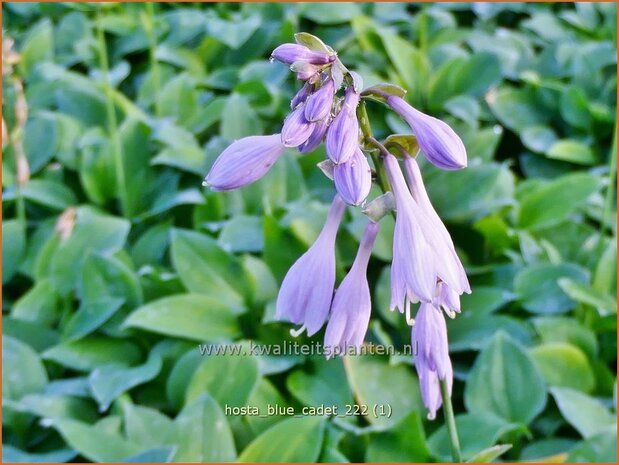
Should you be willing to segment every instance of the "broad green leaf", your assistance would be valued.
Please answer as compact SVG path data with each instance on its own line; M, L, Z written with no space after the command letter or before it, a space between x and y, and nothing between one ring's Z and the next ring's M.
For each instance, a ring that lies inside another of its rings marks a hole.
M56 330L50 329L35 321L29 321L6 316L2 318L2 329L3 335L10 336L23 342L30 346L37 352L41 352L52 346L57 344L59 340L59 336Z
M230 141L253 135L262 135L262 124L260 119L244 96L238 93L234 93L229 96L223 111L220 123L220 135Z
M551 387L550 391L556 402L558 407L566 421L570 424L585 438L589 438L599 433L602 433L614 425L616 426L616 419L614 415L610 413L606 407L596 399L576 390L565 387Z
M63 463L68 462L74 459L77 453L71 449L67 448L58 449L53 451L42 453L29 453L7 444L3 444L2 449L2 463Z
M33 70L38 63L52 59L54 54L54 34L52 22L48 19L44 19L29 30L27 35L21 47L19 66L22 76L28 76Z
M87 422L95 422L98 417L97 412L93 405L89 400L68 395L57 395L47 392L38 394L29 394L23 397L17 402L5 399L5 405L15 410L32 414L43 419L50 419L73 418L71 419Z
M516 437L527 433L526 427L518 423L509 422L487 411L477 411L456 416L456 427L460 437L461 449L464 460L469 460L483 450L493 446L505 436ZM446 425L442 425L429 437L428 446L432 454L440 461L451 461L450 441Z
M548 113L544 112L532 91L524 89L515 89L508 87L504 87L492 92L486 96L486 100L490 108L499 121L508 128L520 133L526 128L531 126L542 125L547 122L549 118Z
M584 353L592 359L597 358L598 348L598 342L594 332L573 319L566 317L535 317L532 321L535 328L544 343L564 342L580 348Z
M27 292L22 295L20 299L15 302L12 309L11 314L14 318L26 321L37 322L46 326L50 326L55 322L59 315L58 308L58 296L53 287L48 279L39 279L33 287Z
M136 454L141 451L138 445L127 440L118 434L107 431L96 425L91 425L68 418L54 420L52 426L57 430L67 443L71 447L89 460L97 462L119 462L132 455Z
M113 316L123 303L123 299L105 297L100 299L87 302L82 304L75 314L69 319L63 329L63 339L67 341L77 340L93 332Z
M120 363L129 364L136 363L140 357L140 350L137 345L128 340L119 339L115 339L107 337L90 336L79 340L63 343L46 350L41 356L47 360L51 360L63 366L79 371L91 371L101 365L112 363Z
M25 229L21 222L17 220L8 220L2 222L2 284L7 283L17 271L26 248L26 236Z
M398 365L390 366L387 361L376 357L358 356L345 356L344 361L348 381L353 393L357 405L366 405L372 409L376 405L389 405L392 411L392 416L388 418L384 416L375 417L371 415L366 418L377 430L387 430L404 418L412 411L423 411L417 379L411 366Z
M240 215L236 215L224 224L218 239L219 245L225 250L233 253L246 252L261 252L264 246L263 227L263 222L262 218L256 216Z
M593 306L602 315L609 315L617 312L617 301L611 295L605 294L587 285L569 278L559 278L558 283L560 288L571 298L578 302Z
M572 212L586 201L589 196L599 190L601 186L598 178L586 173L576 173L561 177L536 189L524 196L521 200L518 216L518 225L524 229L537 229L557 224L567 219Z
M504 332L500 330L491 341L477 357L466 383L464 394L465 405L469 411L476 411L490 412L503 418L508 421L528 424L542 411L546 403L546 389L544 381L536 366L524 349Z
M427 462L430 454L428 448L422 423L419 413L415 412L411 412L408 416L404 418L390 430L383 432L371 434L365 457L365 462L401 463Z
M199 294L181 294L163 298L146 304L132 312L124 322L124 326L138 328L149 331L170 336L197 340L202 342L207 341L225 341L235 338L240 332L235 316L227 305L214 298Z
M41 391L48 382L47 374L43 365L37 353L29 346L18 340L3 334L2 341L2 375L3 379L2 388L2 395L3 399L19 399L28 394Z
M520 135L523 143L527 148L535 152L542 153L546 153L551 146L556 142L558 138L554 131L549 126L531 126L524 129Z
M592 165L597 162L597 158L589 145L583 143L575 140L568 139L564 139L556 142L549 147L547 153L547 157L552 159L570 162L581 165Z
M574 264L566 263L556 265L545 263L539 263L526 268L517 275L514 281L514 289L523 307L531 312L543 314L552 314L566 312L575 306L574 301L566 295L559 285L559 280L569 278L579 282L585 282L589 279L586 270Z
M609 431L592 436L578 444L571 450L565 462L611 463L617 463L617 433L615 428Z
M194 373L187 387L186 399L189 403L206 391L218 402L222 409L227 405L231 407L240 407L247 404L249 398L258 385L260 378L258 363L256 357L249 354L218 354L206 355ZM239 345L238 348L246 348Z
M110 404L123 393L138 385L143 384L153 379L159 372L162 366L162 362L160 357L156 355L151 355L145 364L138 366L129 368L121 364L109 364L98 367L92 371L89 377L90 388L102 411L107 410Z
M479 452L469 459L467 462L472 463L489 463L495 461L493 460L502 455L513 447L511 444L502 444L487 448Z
M305 3L300 5L299 11L299 15L321 25L330 25L348 22L360 13L358 5L353 3Z
M165 415L155 409L132 404L130 401L122 402L122 408L125 428L127 439L143 447L154 448L163 445L169 445L174 443L174 436L176 433L173 421Z
M179 414L174 421L176 433L176 438L174 442L178 448L174 458L176 462L232 462L236 460L236 453L234 441L227 419L216 401L206 394L204 394L186 406Z
M551 386L567 387L590 393L595 384L595 379L593 370L586 356L579 348L567 343L549 343L535 347L530 350L530 354L547 382Z
M77 203L74 193L65 185L57 182L37 179L32 179L22 188L22 195L29 201L58 210L63 210Z
M204 294L213 299L219 299L222 304L227 304L236 312L242 312L244 308L243 295L247 290L242 268L237 258L229 254L220 247L215 240L208 236L190 231L174 229L171 235L171 257L173 264L188 291Z
M239 456L239 462L280 462L300 462L311 463L316 461L320 452L324 435L325 421L320 417L307 416L296 418L286 418L264 432L250 443Z
M287 403L280 393L270 381L266 378L261 378L259 383L248 400L247 404L258 408L262 412L266 412L269 405L275 405L287 407ZM251 415L244 418L256 434L260 434L281 420L280 417L273 415L255 416Z

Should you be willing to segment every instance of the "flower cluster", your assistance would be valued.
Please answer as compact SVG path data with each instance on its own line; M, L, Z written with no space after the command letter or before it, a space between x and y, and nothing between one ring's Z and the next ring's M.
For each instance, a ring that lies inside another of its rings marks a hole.
M248 137L234 142L220 154L205 179L205 184L216 190L236 189L261 179L289 146L303 153L311 152L324 141L328 158L321 167L334 183L336 193L323 228L315 242L292 266L282 282L276 305L276 318L300 325L297 335L305 330L310 337L326 324L325 345L333 353L349 353L348 348L360 348L367 331L371 310L370 292L366 275L369 261L382 216L391 213L395 215L391 272L391 310L397 309L409 317L411 303L421 302L412 331L413 347L417 348L415 359L423 399L432 419L442 403L439 381L445 381L450 393L453 374L448 352L447 333L444 313L451 317L460 312L460 295L470 292L469 284L450 235L432 205L424 186L421 172L411 148L418 148L428 161L439 168L449 170L464 168L467 163L466 150L460 138L447 124L412 107L403 98L405 91L388 83L363 90L361 78L343 65L334 51L313 35L296 34L297 43L281 45L273 51L272 58L288 65L304 84L291 101L291 111L283 123L281 134ZM363 205L368 221L351 269L336 289L336 272L335 245L337 232L347 205ZM379 100L400 115L410 126L414 135L392 136L391 145L378 142L371 134L367 120L360 126L359 109L365 99ZM382 174L382 187L388 186L392 202L366 201L374 178ZM402 161L393 154L395 148Z

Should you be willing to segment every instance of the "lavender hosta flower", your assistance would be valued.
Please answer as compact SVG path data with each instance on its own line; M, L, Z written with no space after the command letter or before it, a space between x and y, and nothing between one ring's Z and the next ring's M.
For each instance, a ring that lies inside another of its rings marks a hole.
M323 67L306 62L302 62L297 61L291 66L291 70L296 73L298 79L303 81L307 81L312 84L319 79L319 74Z
M251 136L235 141L220 154L211 168L205 179L204 184L210 186L211 190L222 191L236 189L252 183L263 177L287 148L282 144L280 133L267 136Z
M372 182L371 175L371 169L366 157L358 146L356 150L353 154L346 162L340 163L334 166L333 174L335 186L339 195L343 198L345 202L351 205L359 205L366 199L370 191Z
M335 86L333 80L329 77L321 87L308 97L305 104L305 117L308 121L313 122L326 119L330 114L333 104L333 100L335 92Z
M403 312L406 304L406 299L410 300L419 299L425 302L431 302L434 298L437 279L435 267L438 263L430 244L423 233L419 220L423 215L419 207L412 197L395 157L390 154L385 156L383 160L393 191L397 210L393 242L393 257L391 271L392 309L395 304Z
M355 259L350 270L336 291L331 308L331 313L325 334L324 344L329 352L327 359L339 348L339 354L347 353L349 347L355 347L358 351L367 331L371 310L371 300L369 287L367 279L367 266L375 240L379 230L379 224L374 222L370 221L366 227Z
M387 102L411 127L417 139L420 149L429 161L437 167L448 170L460 169L467 166L467 156L465 146L460 138L449 125L438 119L418 111L401 98L396 96L388 96Z
M413 198L420 207L424 214L423 226L427 231L426 236L430 238L437 253L441 258L442 265L439 271L439 275L443 281L447 282L452 290L459 294L472 292L463 266L455 250L454 244L449 233L432 205L425 188L419 167L415 159L406 153L404 160L404 170Z
M302 144L297 147L300 153L306 153L310 152L319 146L323 139L325 135L328 128L328 120L322 120L314 123L314 128L311 134L307 140Z
M334 60L335 57L325 53L311 50L308 48L302 45L291 43L287 43L279 46L273 51L271 57L283 63L290 64L298 61L302 61L314 64L327 64Z
M458 293L452 289L445 283L441 283L438 298L438 303L440 306L450 318L455 318L456 313L460 313L460 298Z
M327 154L332 161L337 164L347 161L353 154L358 147L359 143L359 123L356 116L356 108L359 102L360 97L358 93L357 94L351 85L347 90L341 110L332 122L327 133L326 142L326 150Z
M313 84L306 82L302 87L295 95L291 101L291 109L293 110L300 104L306 101L306 99L310 96L313 91Z
M412 345L415 349L414 361L420 382L422 399L429 412L428 419L434 419L442 403L441 391L439 381L447 380L448 391L450 395L453 381L453 372L448 350L447 328L443 314L440 309L429 303L421 303L412 330Z
M336 194L323 229L314 243L292 266L287 273L282 283L276 304L276 319L289 321L293 323L303 325L301 329L306 329L309 336L317 332L322 326L327 318L331 304L335 282L335 241L338 228L346 205L340 197Z
M285 120L282 128L281 139L282 144L287 147L296 147L304 143L311 135L314 129L315 124L307 121L304 115L304 105L302 104L290 113Z

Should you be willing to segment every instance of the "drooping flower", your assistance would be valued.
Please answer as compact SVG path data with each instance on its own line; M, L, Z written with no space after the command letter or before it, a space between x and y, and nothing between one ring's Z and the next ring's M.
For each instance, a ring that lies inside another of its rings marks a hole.
M336 58L326 53L311 50L303 45L291 43L285 43L274 49L271 56L282 63L291 64L298 61L302 61L314 64L328 64Z
M459 295L465 292L470 293L470 288L464 268L456 252L453 242L449 233L432 205L424 185L419 167L415 159L406 153L404 159L404 170L412 196L424 214L425 219L419 219L426 236L433 245L434 249L441 260L441 265L437 270L440 278L449 285L450 289Z
M355 259L350 270L336 291L331 308L331 312L325 335L324 345L329 358L337 353L343 355L347 353L350 347L354 347L358 350L363 342L368 326L371 310L371 300L369 287L367 279L367 266L375 240L379 230L379 224L371 220L366 227Z
M417 204L413 199L395 157L390 154L385 154L383 160L393 191L397 210L393 242L393 258L391 270L392 307L397 306L402 312L405 308L406 299L413 300L417 298L425 302L431 302L434 297L437 279L435 268L438 263L430 244L423 233L419 220L422 216L422 212Z
M448 170L460 169L467 166L467 156L465 146L460 138L449 125L442 121L417 110L400 97L394 96L387 96L387 102L408 124L414 132L422 152L431 163L440 168Z
M317 332L327 319L332 300L335 281L335 241L339 225L346 205L340 197L336 195L331 206L327 219L320 234L314 243L292 266L287 273L282 283L276 304L276 319L289 321L293 323L303 325L301 329L306 329L309 336Z
M333 178L336 189L345 202L351 205L360 205L367 197L371 188L371 169L366 157L358 146L352 156L345 162L340 163L334 166L333 173Z
M446 323L442 311L430 303L421 303L412 330L412 345L415 349L413 358L420 382L422 399L429 412L428 419L434 419L437 411L442 404L442 399L439 381L446 380L449 394L451 395L453 379L453 371L449 356Z
M290 69L296 73L298 79L303 81L307 81L312 84L316 82L319 78L319 74L323 67L323 66L316 65L303 61L296 61L291 65Z
M335 92L335 88L333 80L329 77L321 87L308 97L305 104L305 117L308 121L313 122L326 119L330 114L333 103L333 99Z
M304 143L311 135L314 129L314 123L307 121L304 115L304 104L301 104L287 116L282 127L281 138L282 144L287 147L296 147Z
M209 186L212 190L221 191L236 189L252 183L263 177L287 148L282 144L280 133L267 136L251 136L235 141L220 154L211 168L205 179L204 184Z
M291 101L291 109L293 110L300 104L306 101L306 99L310 96L313 91L313 84L306 82L302 87L295 95Z
M311 134L307 140L302 144L297 147L300 153L306 153L310 152L319 146L323 139L325 135L328 128L329 122L328 120L322 120L314 123L314 128Z
M353 154L359 145L359 123L356 116L356 108L359 102L360 96L351 85L346 91L345 96L341 110L333 120L327 132L326 141L326 150L327 154L332 161L337 164L347 161Z

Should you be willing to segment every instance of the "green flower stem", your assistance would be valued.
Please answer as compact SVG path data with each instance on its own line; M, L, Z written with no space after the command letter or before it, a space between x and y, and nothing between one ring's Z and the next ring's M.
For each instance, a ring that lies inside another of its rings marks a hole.
M372 145L380 150L383 144L379 144L373 136L368 116L365 102L362 100L357 109L357 115L360 123L360 127L364 137L366 144ZM383 165L377 152L371 150L370 155L374 164L378 183L384 193L391 191L391 187L389 182Z
M119 196L121 211L125 217L128 213L128 198L125 173L123 159L123 153L122 144L119 136L118 125L115 108L113 100L113 90L109 78L109 65L107 55L107 49L102 22L101 8L97 8L97 28L98 50L100 64L102 77L102 82L106 98L106 107L108 127L112 144L117 184L117 189Z
M446 379L440 380L440 385L445 421L448 431L450 440L453 463L461 463L462 459L460 445L453 409L451 402L451 397L450 397Z

